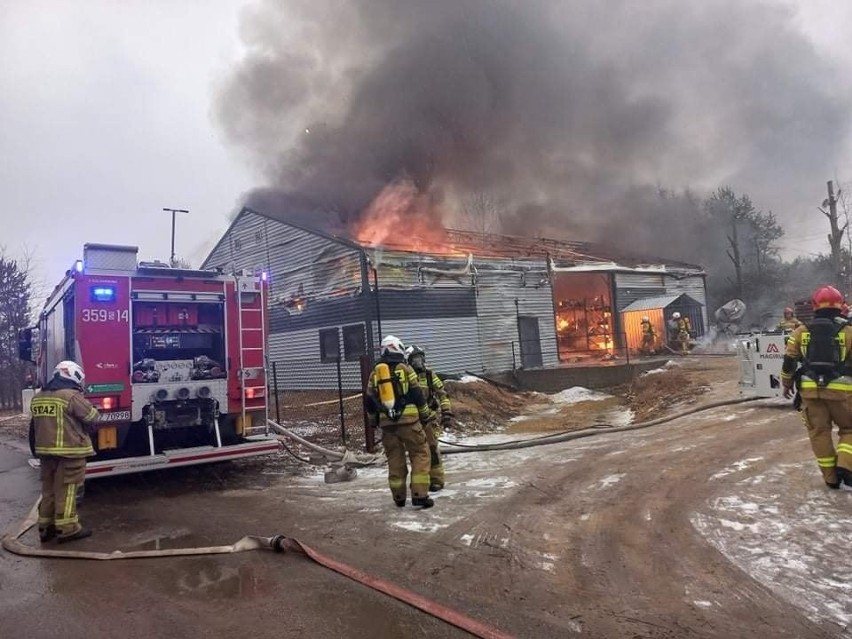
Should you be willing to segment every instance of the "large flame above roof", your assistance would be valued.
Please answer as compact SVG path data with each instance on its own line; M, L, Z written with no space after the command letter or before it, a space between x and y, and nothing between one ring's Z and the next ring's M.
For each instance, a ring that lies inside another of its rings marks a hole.
M448 254L456 252L449 243L446 229L443 225L443 215L440 209L427 195L420 192L411 180L401 179L386 185L373 200L355 224L353 230L354 237L361 244L374 247L385 247L407 251L444 254Z

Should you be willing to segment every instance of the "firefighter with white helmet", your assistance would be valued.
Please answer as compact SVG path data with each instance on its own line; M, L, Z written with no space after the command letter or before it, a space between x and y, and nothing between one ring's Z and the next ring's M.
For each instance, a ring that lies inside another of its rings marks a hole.
M689 342L691 329L691 325L688 317L682 316L680 312L676 311L671 314L671 320L670 324L673 330L674 342L678 345L682 356L688 355L689 351Z
M642 316L640 325L642 332L642 341L639 349L641 354L646 355L654 355L656 352L656 344L657 334L656 329L648 316Z
M99 412L83 395L84 370L74 361L62 361L55 367L53 377L31 401L35 454L40 460L42 487L42 498L39 506L38 527L41 541L46 542L56 537L60 543L84 538L91 535L91 531L81 527L76 509L77 488L83 483L87 458L95 455L91 439L86 429L99 420Z
M428 495L430 480L430 451L423 425L434 419L418 380L418 374L405 362L405 348L401 340L389 334L381 341L381 357L372 372L365 391L365 402L367 411L372 417L373 425L381 428L382 436L381 440L388 460L388 480L394 503L399 507L404 507L407 499L406 479L408 472L406 452L411 465L410 485L412 496L412 505L428 508L435 504Z
M406 358L408 362L418 375L419 384L425 393L428 406L437 415L440 411L440 424L437 419L424 424L430 451L431 462L430 471L430 483L429 490L433 492L440 491L445 486L445 477L443 463L440 453L438 440L441 436L443 428L447 428L452 425L453 417L451 403L444 385L440 377L426 366L426 353L424 349L416 345L411 345L406 350Z
M852 357L852 329L842 317L843 296L835 287L824 286L814 292L811 302L814 313L814 319L799 327L789 336L782 366L782 381L785 398L793 396L795 379L799 379L799 392L802 403L802 413L813 451L827 486L832 489L844 488L852 490ZM838 425L839 440L835 449L832 435L832 424Z

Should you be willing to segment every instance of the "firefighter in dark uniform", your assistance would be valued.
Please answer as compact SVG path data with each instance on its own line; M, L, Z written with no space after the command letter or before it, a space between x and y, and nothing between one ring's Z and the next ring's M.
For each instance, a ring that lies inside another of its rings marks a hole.
M85 428L96 423L99 417L98 411L83 395L84 372L74 361L62 361L55 367L53 378L32 398L31 411L33 417L35 454L40 459L42 495L39 507L38 527L41 541L46 542L56 537L60 543L90 537L91 531L80 526L76 506L76 495L85 477L86 458L95 455L91 439Z
M803 420L807 429L812 448L826 484L831 489L843 488L852 490L852 360L849 356L852 349L852 328L841 317L843 297L835 287L826 286L816 290L812 297L814 319L796 329L789 337L782 367L782 380L785 398L793 397L794 381L798 376ZM838 425L839 442L835 448L832 435L832 424Z
M381 341L381 358L372 371L365 393L365 404L374 426L381 428L381 439L388 462L388 480L394 503L399 507L404 507L406 503L407 452L411 465L410 485L412 496L412 505L430 509L435 503L428 495L430 479L430 451L423 425L434 419L434 415L429 408L415 372L405 361L405 348L400 339L389 335Z
M425 393L428 406L436 415L440 412L440 422L435 420L425 425L431 460L429 491L434 492L439 491L445 486L445 476L442 458L440 453L438 440L443 433L443 429L452 427L453 417L451 403L444 384L438 375L426 367L426 355L425 350L415 344L406 349L407 361L418 375L419 384Z

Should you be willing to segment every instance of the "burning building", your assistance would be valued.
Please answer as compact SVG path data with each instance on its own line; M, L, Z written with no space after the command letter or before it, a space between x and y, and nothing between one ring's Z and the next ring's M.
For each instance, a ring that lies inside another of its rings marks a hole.
M204 262L204 267L268 272L270 279L270 358L284 362L332 362L340 359L344 367L356 368L361 354L373 353L383 334L393 334L427 349L430 366L443 373L490 372L547 367L579 362L594 363L637 352L641 338L637 328L640 315L650 316L661 336L666 334L665 320L675 309L688 316L699 337L707 325L704 270L699 266L656 258L633 256L585 243L448 230L439 225L386 224L367 215L352 233L338 235L277 219L244 207Z

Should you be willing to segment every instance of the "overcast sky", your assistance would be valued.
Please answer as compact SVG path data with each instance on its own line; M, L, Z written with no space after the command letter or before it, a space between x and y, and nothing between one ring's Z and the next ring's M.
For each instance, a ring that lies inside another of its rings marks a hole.
M186 208L192 212L177 219L177 254L197 265L226 227L243 192L264 182L250 167L247 154L227 146L212 113L216 91L243 55L240 33L241 12L247 0L48 1L28 0L0 0L0 117L2 217L0 244L14 257L26 246L36 254L40 274L52 285L81 253L84 242L98 242L139 245L142 258L168 260L171 220L162 207ZM797 23L822 54L847 67L852 66L852 4L846 0L766 0L798 8ZM821 250L828 224L814 209L814 217L796 230L788 226L784 245L790 253ZM828 178L852 179L852 154L848 153ZM824 181L812 184L814 206L824 197ZM796 236L808 238L807 246L796 247Z

